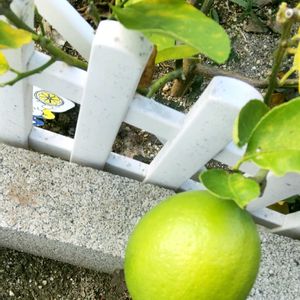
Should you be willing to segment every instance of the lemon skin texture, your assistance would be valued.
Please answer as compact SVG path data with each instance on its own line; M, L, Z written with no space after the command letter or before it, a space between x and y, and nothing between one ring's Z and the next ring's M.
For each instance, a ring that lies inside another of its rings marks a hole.
M256 226L248 212L240 208L234 201L217 198L206 191L191 191L174 195L163 201L147 213L136 226L129 239L126 250L124 267L126 284L133 300L242 300L246 299L255 281L258 272L260 260L260 241Z

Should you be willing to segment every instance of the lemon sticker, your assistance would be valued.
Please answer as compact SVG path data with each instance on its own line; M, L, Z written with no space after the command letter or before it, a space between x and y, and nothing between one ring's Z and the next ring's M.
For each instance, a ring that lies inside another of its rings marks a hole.
M64 102L62 98L53 93L43 90L39 90L34 93L34 96L36 99L44 104L52 106L60 106L64 104Z

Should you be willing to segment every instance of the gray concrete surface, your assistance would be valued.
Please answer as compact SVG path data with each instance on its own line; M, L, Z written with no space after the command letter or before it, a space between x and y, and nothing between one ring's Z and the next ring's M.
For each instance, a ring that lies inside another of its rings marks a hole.
M122 268L122 259L127 238L138 219L142 215L163 198L173 193L172 191L106 173L74 164L30 151L15 148L0 144L0 246L11 248L89 268L110 272Z
M262 254L260 269L256 282L247 300L300 300L300 241L291 239L286 237L271 233L262 227L259 227L259 230L261 238Z
M147 184L143 184L136 181L80 166L54 158L0 144L0 246L15 249L69 263L106 272L111 272L115 269L122 268L122 263L126 241L131 230L139 218L143 214L159 201L174 192ZM262 261L259 275L249 298L257 300L263 299L290 300L300 299L300 242L289 238L276 235L268 232L264 229L260 228L262 244Z

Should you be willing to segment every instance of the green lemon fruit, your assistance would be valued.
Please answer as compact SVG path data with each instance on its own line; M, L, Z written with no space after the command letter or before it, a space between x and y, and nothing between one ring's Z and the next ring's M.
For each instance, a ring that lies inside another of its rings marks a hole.
M260 241L256 226L248 212L238 207L234 201L217 198L206 191L191 191L177 194L163 201L147 213L139 222L129 239L125 256L125 280L130 294L134 300L233 300L246 299L253 285L259 268L260 256Z

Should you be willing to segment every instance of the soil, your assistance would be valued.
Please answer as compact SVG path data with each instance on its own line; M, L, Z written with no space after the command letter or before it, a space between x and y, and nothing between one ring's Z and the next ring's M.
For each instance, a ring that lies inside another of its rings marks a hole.
M87 299L104 300L117 299L122 300L129 299L123 279L122 272L118 272L110 275L80 268L63 263L11 250L0 248L0 299ZM276 1L263 1L270 4L252 10L264 25L260 26L253 24L252 16L247 14L237 5L229 1L215 0L214 15L232 38L233 51L228 63L220 68L240 73L251 78L260 79L265 78L269 74L272 63L273 52L279 36L272 22L277 8ZM157 138L148 133L123 123L114 146L114 151L146 162L150 162L162 146ZM187 110L205 87L207 80L200 80L189 91L186 96L178 98L170 96L170 84L166 85L156 99L183 111ZM79 109L78 107L65 114L57 116L56 120L48 123L47 128L65 135L74 136L77 116ZM69 0L86 18L86 1ZM157 74L161 74L173 67L171 63L158 66ZM104 1L95 1L101 6L107 8ZM288 1L292 5L299 1ZM88 18L91 23L92 19Z

